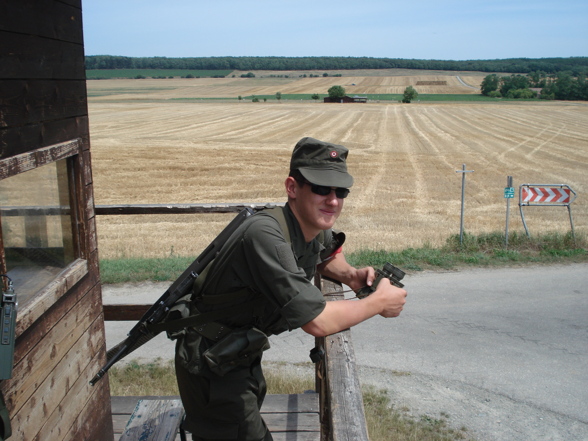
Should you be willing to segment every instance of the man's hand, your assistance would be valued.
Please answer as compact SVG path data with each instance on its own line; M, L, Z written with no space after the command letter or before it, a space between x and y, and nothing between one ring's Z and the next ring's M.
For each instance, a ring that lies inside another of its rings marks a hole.
M375 297L373 300L378 302L381 307L380 315L387 318L395 317L399 316L403 309L403 307L406 302L407 291L392 285L388 279L384 278L379 283L376 290L369 298Z
M378 314L386 318L397 317L401 312L406 301L407 292L403 289L391 285L389 279L382 279L374 293L364 299L358 300L353 299L327 302L323 311L314 319L302 326L304 331L316 337L320 337L332 334L356 325Z
M365 286L372 286L373 283L376 277L375 275L375 271L373 267L364 267L366 268L356 269L353 279L352 277L348 282L348 286L355 291L359 290Z
M336 254L329 260L318 267L318 270L321 275L331 278L347 285L356 292L367 285L367 286L371 286L376 278L374 268L368 267L357 269L349 264L346 260L343 252Z

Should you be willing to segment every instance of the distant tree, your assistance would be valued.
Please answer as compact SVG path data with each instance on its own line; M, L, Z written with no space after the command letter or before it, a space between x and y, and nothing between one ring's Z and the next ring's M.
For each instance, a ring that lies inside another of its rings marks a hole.
M510 90L525 89L529 88L530 84L529 78L527 76L519 75L512 75L509 77L503 76L501 79L501 85L499 90L503 96L507 96Z
M312 95L311 98L312 99L316 101L318 101L319 97L320 98L319 94L316 94L316 93Z
M345 96L346 92L344 88L340 85L336 85L328 89L328 94L331 99L340 99Z
M490 96L490 93L497 91L500 83L500 78L496 74L492 74L485 77L481 84L481 93L486 96Z
M546 83L547 74L545 72L541 71L535 71L528 74L528 77L530 81L532 87L538 88L542 88L545 87Z
M275 95L277 100L280 101L281 101L282 97L282 93L281 92L277 92Z
M526 89L513 89L509 90L506 96L507 98L522 99L532 99L537 97L537 93L528 88L524 88Z
M327 77L330 75L327 73L323 73L323 77Z
M413 100L415 100L418 96L418 92L411 86L409 86L404 90L402 102L405 103L409 103Z

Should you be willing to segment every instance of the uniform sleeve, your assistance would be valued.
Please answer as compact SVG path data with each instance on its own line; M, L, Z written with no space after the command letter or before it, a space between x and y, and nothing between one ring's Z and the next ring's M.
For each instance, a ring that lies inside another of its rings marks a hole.
M319 289L306 279L304 270L297 267L296 260L289 243L286 242L277 221L269 216L260 216L258 220L252 222L243 237L249 272L252 276L254 285L273 305L287 324L290 330L298 328L312 320L323 311L326 303Z

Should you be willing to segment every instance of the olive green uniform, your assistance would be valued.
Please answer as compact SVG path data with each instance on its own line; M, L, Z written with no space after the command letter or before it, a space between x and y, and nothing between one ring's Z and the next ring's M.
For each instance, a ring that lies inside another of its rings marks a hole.
M266 336L298 328L312 320L324 310L325 302L321 292L312 282L322 252L331 245L332 235L329 231L306 244L299 224L287 204L283 209L282 218L271 210L265 210L247 219L229 239L213 262L197 280L190 306L192 314L204 313L242 304L238 312L204 327L188 328L179 335L176 350L176 368L179 388L186 413L185 428L193 433L194 440L272 440L259 412L265 393L265 383L260 364L262 351L269 347ZM220 356L220 371L207 354L218 352L223 345L244 349L235 351L245 355L226 364ZM288 230L285 234L282 229L285 220Z

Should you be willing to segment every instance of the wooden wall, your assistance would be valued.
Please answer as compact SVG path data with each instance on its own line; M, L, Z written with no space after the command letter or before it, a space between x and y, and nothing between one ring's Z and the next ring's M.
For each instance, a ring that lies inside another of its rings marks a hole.
M113 434L110 410L110 394L107 376L92 388L88 383L105 361L105 343L94 214L87 100L85 80L81 0L1 0L0 5L0 179L16 174L66 156L72 157L71 170L76 189L74 196L77 206L72 207L77 217L76 251L78 259L35 297L35 301L19 311L13 377L0 383L11 415L14 441L41 440L55 441L70 440L113 441Z

